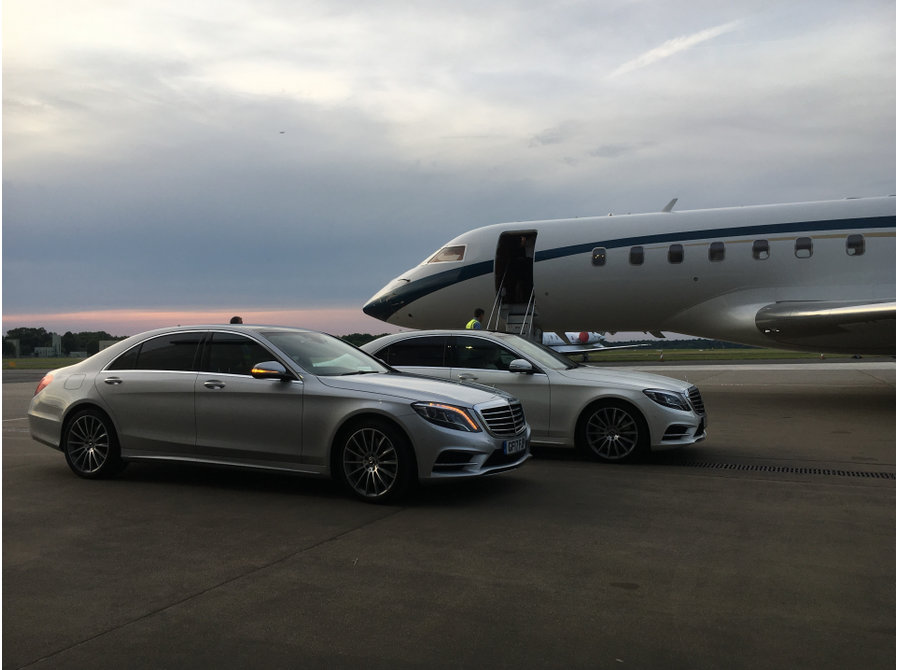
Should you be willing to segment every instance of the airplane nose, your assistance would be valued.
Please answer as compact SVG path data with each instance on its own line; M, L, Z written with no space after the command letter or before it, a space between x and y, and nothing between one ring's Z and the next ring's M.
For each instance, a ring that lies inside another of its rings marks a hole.
M397 278L389 283L372 297L362 308L363 312L369 316L387 322L389 322L391 316L397 312L406 302L398 293L398 289L409 284L409 279Z
M362 311L367 315L386 322L392 312L390 312L386 307L383 300L373 298L362 307Z

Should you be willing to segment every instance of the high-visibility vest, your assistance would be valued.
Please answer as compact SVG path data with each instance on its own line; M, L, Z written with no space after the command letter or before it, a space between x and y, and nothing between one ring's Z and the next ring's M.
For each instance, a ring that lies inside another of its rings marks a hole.
M478 319L474 318L467 323L466 328L467 329L481 329L482 327Z

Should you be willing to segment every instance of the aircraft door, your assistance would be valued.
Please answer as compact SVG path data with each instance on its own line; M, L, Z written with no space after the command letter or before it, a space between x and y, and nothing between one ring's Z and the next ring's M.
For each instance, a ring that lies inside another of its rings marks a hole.
M527 304L534 288L533 271L534 255L537 231L530 231L506 232L501 235L498 241L495 263L495 288L497 292L505 288L505 298L503 302L517 304Z

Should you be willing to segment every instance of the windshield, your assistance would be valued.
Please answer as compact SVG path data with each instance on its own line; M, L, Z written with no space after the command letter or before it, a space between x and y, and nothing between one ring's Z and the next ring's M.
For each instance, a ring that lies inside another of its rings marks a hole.
M288 357L306 371L319 376L333 376L387 372L388 368L364 352L341 340L332 336L317 332L271 331L261 333Z
M465 252L465 245L456 245L452 246L447 246L442 248L427 261L427 263L436 263L458 261L463 260Z
M512 336L512 344L523 353L532 359L542 367L548 369L559 370L578 368L578 364L574 363L567 357L541 344L531 341L519 336Z

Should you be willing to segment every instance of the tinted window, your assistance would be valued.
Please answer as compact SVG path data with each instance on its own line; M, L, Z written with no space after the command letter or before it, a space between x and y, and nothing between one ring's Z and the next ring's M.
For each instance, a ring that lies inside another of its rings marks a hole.
M862 234L853 234L848 237L846 250L848 255L853 256L863 255L865 251L865 240Z
M757 240L753 242L752 252L754 259L761 260L768 259L770 254L769 242L766 240Z
M494 342L480 338L460 336L455 338L453 367L501 370L508 370L510 362L520 357Z
M194 364L198 347L203 335L199 333L186 333L160 336L147 341L130 350L113 362L108 369L178 370L191 371L195 369Z
M635 265L642 265L644 260L644 250L642 246L635 246L630 249L629 258L630 264Z
M674 244L669 247L668 254L668 260L670 263L677 264L682 263L684 258L684 249L683 245L679 244Z
M250 375L253 366L261 362L269 361L275 358L271 353L259 344L249 338L242 335L230 333L214 333L210 342L208 342L204 350L203 362L201 366L202 371L229 374Z
M812 256L813 250L813 246L812 239L808 237L801 237L796 239L795 248L795 254L797 258L808 258Z
M140 345L139 345L132 348L124 354L120 356L108 366L108 369L114 370L137 369L137 360L140 349Z
M718 262L725 260L725 244L719 241L711 243L709 249L709 261Z
M595 266L601 266L605 265L606 261L606 249L599 247L593 249L592 256L592 264Z
M395 343L379 351L375 356L392 366L415 366L442 367L446 366L445 355L446 347L446 337L419 337Z

